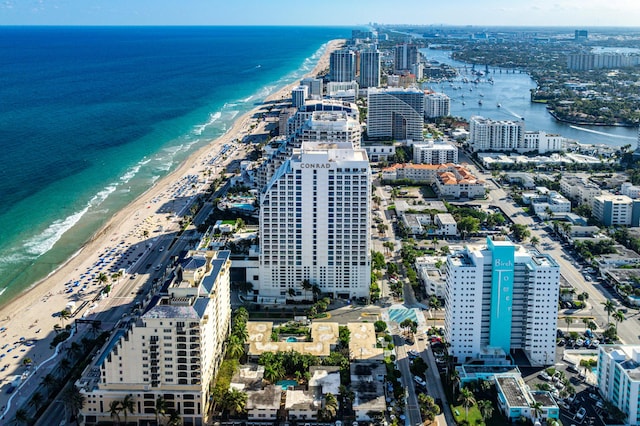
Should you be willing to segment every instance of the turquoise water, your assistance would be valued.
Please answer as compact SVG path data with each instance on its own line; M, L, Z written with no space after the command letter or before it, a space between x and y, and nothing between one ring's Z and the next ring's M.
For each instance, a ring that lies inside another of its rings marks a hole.
M286 342L293 343L298 342L297 338L293 337L288 337L286 340Z
M298 385L298 382L294 380L281 380L276 383L276 385L281 386L281 387L285 392L289 387L293 387Z
M250 110L278 88L295 81L313 68L329 40L343 37L349 32L346 28L258 27L0 27L0 151L0 266L0 304L5 303L48 274L75 253L116 212L136 198L187 158L192 152L228 131L236 117Z

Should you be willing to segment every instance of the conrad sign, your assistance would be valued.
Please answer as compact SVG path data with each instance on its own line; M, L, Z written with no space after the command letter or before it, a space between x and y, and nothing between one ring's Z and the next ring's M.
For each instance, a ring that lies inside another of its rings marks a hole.
M301 168L316 169L327 169L331 168L331 163L301 163Z

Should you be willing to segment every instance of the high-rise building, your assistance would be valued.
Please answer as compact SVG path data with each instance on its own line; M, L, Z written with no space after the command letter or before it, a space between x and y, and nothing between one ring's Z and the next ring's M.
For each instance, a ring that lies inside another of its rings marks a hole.
M414 65L420 62L420 55L417 45L409 44L405 43L405 44L395 46L394 51L394 66L395 72L407 71L411 71L413 66Z
M458 149L456 146L440 141L430 141L426 143L419 143L413 144L413 162L416 164L435 164L458 163Z
M360 52L360 74L359 79L360 83L360 87L365 88L380 86L381 62L380 52L376 49L368 49Z
M289 118L287 122L287 128L285 136L289 137L294 134L297 130L299 128L310 119L314 112L319 111L345 111L350 116L354 118L359 118L359 110L356 104L342 101L327 99L323 99L318 101L311 100L306 102L304 106L298 108L294 115Z
M425 95L425 118L434 118L446 116L450 116L450 98L446 94L442 93L429 93Z
M523 120L512 121L510 120L504 120L496 121L479 116L472 116L470 120L470 133L469 144L474 151L515 151L519 149L523 146L525 129Z
M356 56L354 51L346 49L344 50L339 50L333 51L330 55L329 73L330 81L337 82L347 82L356 80Z
M629 226L636 227L640 226L640 200L634 200L625 195L616 195L605 192L593 198L592 214L597 220L605 226Z
M306 86L300 85L302 86L295 87L292 91L292 105L297 108L304 105L307 98L308 98L308 94L309 88Z
M597 370L597 385L601 395L610 403L626 415L625 424L635 426L640 425L640 345L617 345L600 345L598 349Z
M468 247L448 257L446 271L446 289L445 338L451 345L449 353L460 363L482 360L489 364L508 364L508 355L520 349L528 358L532 365L547 365L555 363L557 316L560 274L558 265L550 256L533 251L529 251L509 241L499 241L488 238L486 247Z
M155 402L161 396L167 404L167 412L175 410L185 423L196 425L206 424L211 406L210 388L223 358L223 345L230 327L230 251L191 251L172 274L167 286L144 313L129 325L117 328L101 354L92 360L76 384L86 399L81 412L86 424L90 426L112 421L110 406L113 401L123 401L127 396L133 398L134 410L127 419L141 425L156 421Z
M260 202L260 225L261 247L260 253L259 300L265 303L282 303L288 298L311 299L314 293L303 286L303 282L316 287L323 293L342 298L369 297L371 259L370 254L370 169L366 152L362 149L355 149L350 142L322 142L304 142L300 149L294 149L292 156L280 167L262 192Z
M424 111L424 94L421 90L414 88L403 89L399 88L393 88L381 89L371 88L368 92L367 127L367 136L372 139L385 139L423 141Z
M308 98L311 99L318 100L322 99L323 93L323 80L318 78L308 77L301 80L300 83L301 86L308 86Z

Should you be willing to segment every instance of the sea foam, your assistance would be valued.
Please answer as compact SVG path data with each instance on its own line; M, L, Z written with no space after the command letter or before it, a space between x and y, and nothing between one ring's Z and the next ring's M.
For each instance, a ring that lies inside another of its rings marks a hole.
M77 223L88 210L88 206L83 209L69 216L64 219L55 221L40 234L26 241L23 246L27 253L38 257L50 250L62 236L66 232Z

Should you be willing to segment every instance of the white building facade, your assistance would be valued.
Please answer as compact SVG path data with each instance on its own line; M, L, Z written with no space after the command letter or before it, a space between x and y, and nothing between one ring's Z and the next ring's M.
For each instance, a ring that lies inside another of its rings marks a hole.
M378 89L372 88L368 90L367 129L368 138L379 139L408 140L423 141L424 111L424 95L421 90L414 88L405 89L399 88Z
M291 293L290 289L298 292L303 281L308 280L311 285L316 285L324 293L343 298L368 297L370 282L370 169L366 152L362 149L354 149L351 143L303 143L301 149L295 149L291 158L280 167L261 195L260 226L261 243L259 296L264 303L282 303Z
M458 148L445 142L439 141L430 141L426 143L413 143L413 162L417 164L435 164L458 163Z
M522 148L524 143L524 122L520 120L516 121L505 120L495 121L479 116L472 116L470 120L470 132L469 143L474 151L516 151Z
M627 226L640 226L640 201L631 199L630 197L623 195L616 195L609 193L602 193L601 195L594 197L592 212L593 216L606 226L614 226L618 225Z
M600 345L598 350L597 379L597 385L601 395L608 401L627 415L625 425L640 425L640 345Z
M487 247L467 248L449 256L447 260L445 301L445 338L451 345L449 353L461 363L479 360L492 364L508 363L505 356L515 350L522 350L533 366L549 365L555 363L555 343L557 323L557 302L560 277L558 264L549 256L527 251L509 241L497 241L487 238Z
M442 93L429 93L425 95L425 118L434 118L446 116L450 116L450 98L446 94Z

